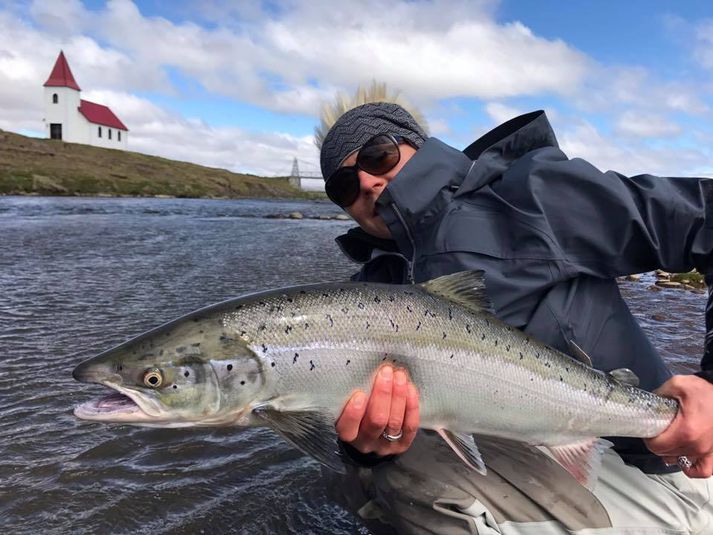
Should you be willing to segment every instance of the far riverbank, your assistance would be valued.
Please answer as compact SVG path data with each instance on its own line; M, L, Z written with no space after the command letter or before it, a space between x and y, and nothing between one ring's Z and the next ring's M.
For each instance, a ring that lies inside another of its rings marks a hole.
M0 130L0 195L184 198L215 198L219 199L242 198L326 199L324 193L302 191L289 184L287 177L270 178L237 173L133 152L102 148L56 140L33 138Z

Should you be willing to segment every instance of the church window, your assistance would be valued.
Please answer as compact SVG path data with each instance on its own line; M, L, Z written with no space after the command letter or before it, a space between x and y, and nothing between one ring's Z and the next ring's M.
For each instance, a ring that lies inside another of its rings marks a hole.
M121 141L121 131L117 131L117 137L118 141Z
M112 138L112 133L111 129L108 129L108 139L111 140Z
M58 102L58 94L54 93L52 97L52 102L55 104L59 103Z
M100 125L98 128L98 137L101 138L102 136L102 129Z

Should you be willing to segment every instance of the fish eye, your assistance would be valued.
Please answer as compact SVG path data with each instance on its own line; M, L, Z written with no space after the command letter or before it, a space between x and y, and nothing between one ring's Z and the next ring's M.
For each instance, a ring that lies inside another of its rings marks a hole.
M156 388L160 387L163 381L162 375L160 369L150 369L145 372L143 379L145 386L152 388Z

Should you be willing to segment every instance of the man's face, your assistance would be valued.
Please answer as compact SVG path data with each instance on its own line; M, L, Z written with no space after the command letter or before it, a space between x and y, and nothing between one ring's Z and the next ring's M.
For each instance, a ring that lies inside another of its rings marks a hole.
M379 175L372 175L361 169L357 170L360 182L360 191L356 201L344 210L355 220L364 231L376 237L383 238L391 238L390 231L378 213L376 201L388 183L395 178L398 173L416 152L415 148L406 143L400 143L399 148L401 156L397 165L386 173ZM342 164L342 167L355 165L358 154L358 151L350 155Z

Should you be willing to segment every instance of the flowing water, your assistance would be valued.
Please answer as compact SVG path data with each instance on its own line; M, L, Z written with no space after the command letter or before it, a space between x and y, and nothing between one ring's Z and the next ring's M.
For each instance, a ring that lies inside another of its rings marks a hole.
M107 390L74 382L70 374L77 363L135 335L199 307L256 290L345 278L357 269L341 255L332 240L351 225L341 221L272 219L267 216L299 210L309 217L336 213L329 203L293 201L239 201L10 197L0 198L0 527L9 533L366 533L351 514L330 502L325 493L318 465L265 429L154 429L80 422L72 414L73 406ZM649 282L622 283L622 290L638 318L676 372L695 370L702 346L705 296L677 290L648 291Z

